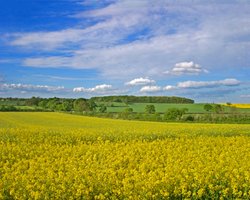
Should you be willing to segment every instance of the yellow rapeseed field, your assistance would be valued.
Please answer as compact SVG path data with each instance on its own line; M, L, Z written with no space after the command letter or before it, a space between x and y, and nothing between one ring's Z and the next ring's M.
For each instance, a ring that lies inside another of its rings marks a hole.
M250 108L250 104L232 104L229 106L233 106L239 108Z
M250 125L167 123L128 121L95 118L56 113L0 113L0 199L15 199L19 200L34 199L148 199L250 199Z

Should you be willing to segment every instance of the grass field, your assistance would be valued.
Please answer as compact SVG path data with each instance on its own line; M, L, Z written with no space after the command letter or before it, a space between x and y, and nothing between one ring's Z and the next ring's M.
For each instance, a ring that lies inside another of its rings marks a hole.
M250 125L214 124L196 124L174 123L144 122L94 118L58 113L7 113L0 113L0 199L145 199L250 199Z
M121 112L125 110L125 109L129 107L133 108L133 111L136 112L145 112L145 106L148 105L154 105L156 110L156 112L161 112L163 113L167 111L167 109L174 108L188 108L188 113L207 113L204 109L204 105L206 105L202 103L190 104L177 104L157 103L134 103L126 105L127 104L121 103L112 103L114 107L108 106L107 109L108 107L107 111L110 112ZM250 113L250 107L237 107L237 108L233 110L232 107L223 105L224 109L224 112L228 112L229 113L233 111L233 112L246 113Z

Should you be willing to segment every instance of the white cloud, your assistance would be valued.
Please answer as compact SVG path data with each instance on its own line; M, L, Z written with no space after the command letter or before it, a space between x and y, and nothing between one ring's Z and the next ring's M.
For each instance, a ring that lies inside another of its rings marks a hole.
M45 79L43 78L54 80L72 81L73 79L73 81L78 80L83 80L83 78L70 77L60 76L46 75L39 74L35 74L34 77L38 77L41 78Z
M44 49L49 50L59 47L64 43L67 42L79 42L81 39L82 34L83 36L83 30L79 29L65 29L65 30L49 32L43 32L23 33L17 33L14 35L12 35L13 39L10 44L16 46L25 46L30 48L32 47L36 47L40 49Z
M215 81L186 81L177 83L177 85L176 86L170 85L164 87L163 89L166 90L183 89L191 89L208 88L215 87L226 86L230 87L232 86L236 86L240 85L241 82L238 80L233 78L229 78L227 79Z
M98 23L87 26L78 25L77 27L74 27L57 31L47 31L27 33L16 33L8 36L13 40L9 43L14 46L21 46L31 48L41 49L47 51L53 50L55 49L69 47L75 49L71 46L78 46L78 48L82 48L82 46L90 48L100 48L100 47L113 45L122 40L130 34L141 27L140 23L142 23L147 19L145 16L148 8L145 7L138 12L138 8L143 5L148 3L147 1L143 2L138 2L134 3L128 0L115 2L109 6L102 8L75 14L75 15L69 17L74 17L85 20L85 19L97 21Z
M5 84L0 84L0 90L8 91L9 90L13 90L30 91L46 91L50 92L57 91L63 91L65 88L62 86L56 86L40 85L23 84L19 83L20 84L11 84L3 83Z
M112 90L112 88L113 90L112 85L102 84L103 85L98 85L92 88L77 87L73 89L73 92L77 92L92 93L104 93Z
M23 64L24 66L39 67L68 67L80 69L99 69L102 73L103 76L115 77L124 78L131 77L131 75L158 76L163 73L162 72L167 62L168 64L171 59L169 58L178 52L175 49L175 45L179 45L175 38L181 36L159 36L146 41L137 41L126 44L117 45L112 47L104 47L100 49L96 49L86 50L77 51L74 55L66 57L62 56L43 57L37 58L28 58L24 60ZM182 38L188 39L189 35L184 35L180 37ZM121 71L123 72L123 76L121 76Z
M140 91L141 92L157 92L161 91L161 87L159 86L145 86L141 88Z
M167 74L180 75L186 74L191 75L197 75L203 72L208 73L208 70L204 69L198 64L197 64L192 61L188 62L184 62L176 63L173 68L169 71L167 71L163 72Z
M209 3L198 1L173 2L165 1L137 0L133 1L129 0L111 1L111 4L103 8L93 10L77 14L79 25L74 27L64 29L57 31L47 31L39 32L10 34L9 41L11 45L38 49L50 51L54 54L57 52L67 53L67 56L50 56L46 55L39 57L30 56L22 61L23 66L38 67L65 67L81 69L97 69L104 77L115 78L120 78L123 71L122 78L142 76L162 76L162 72L166 70L166 66L172 66L173 63L177 63L181 60L194 60L202 66L204 65L210 71L222 69L225 65L229 69L235 69L237 65L237 71L244 67L249 67L249 52L250 44L249 40L250 30L249 12L250 4L239 1L237 3L212 1L213 3ZM205 69L195 67L196 63L193 67L177 68L169 69L169 72L188 74L192 74L206 72ZM86 21L95 22L90 25L82 25L81 20Z
M134 86L142 85L153 84L155 83L155 81L148 78L147 77L145 78L139 77L141 78L137 78L125 83L125 85Z
M168 90L172 90L176 89L176 86L168 85L166 86L162 89L167 91Z
M237 79L227 79L216 81L187 81L178 83L177 86L179 88L197 88L210 87L227 86L236 86L240 84L240 80L239 82Z

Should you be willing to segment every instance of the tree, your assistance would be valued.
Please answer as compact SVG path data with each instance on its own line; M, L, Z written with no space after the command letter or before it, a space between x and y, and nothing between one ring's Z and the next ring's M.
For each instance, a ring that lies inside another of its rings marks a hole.
M47 107L51 110L56 110L57 105L59 101L59 98L58 98L54 97L56 98L51 98L48 100Z
M33 96L32 98L28 99L27 98L26 105L31 106L38 106L40 99L39 97L35 97Z
M62 104L62 110L65 111L71 111L73 109L73 105L72 102L68 101L65 100Z
M185 119L185 121L194 121L195 120L194 116L190 115L188 115Z
M90 100L89 99L88 104L90 111L95 111L96 110L97 104L94 102L96 101Z
M155 106L153 105L146 105L145 109L145 113L150 114L151 114L155 113L156 109L155 111Z
M217 114L223 112L224 110L223 106L219 104L216 104L214 107L215 114L216 112Z
M133 112L133 108L127 107L129 108L126 108L124 109L124 113L132 113Z
M127 108L125 108L123 112L120 113L120 116L125 119L126 119L130 116L133 116L131 114L133 113L133 109L129 107Z
M63 105L61 103L57 103L59 104L56 104L56 108L54 108L58 111L63 111Z
M162 118L160 113L155 113L154 116L154 120L157 121L162 121Z
M107 107L103 104L102 104L99 109L100 114L101 113L105 113L107 111Z
M188 110L187 108L180 109L176 108L171 108L169 109L168 109L164 115L164 119L167 120L175 120L179 119L177 120L181 119L182 115L186 113Z
M45 99L41 101L40 101L38 105L38 106L43 108L47 108L47 103L49 102Z
M74 110L78 112L89 111L90 109L86 99L80 98L78 99L77 99L74 101L73 106Z
M208 112L212 110L213 108L214 107L210 104L205 104L203 108L204 108L204 110Z

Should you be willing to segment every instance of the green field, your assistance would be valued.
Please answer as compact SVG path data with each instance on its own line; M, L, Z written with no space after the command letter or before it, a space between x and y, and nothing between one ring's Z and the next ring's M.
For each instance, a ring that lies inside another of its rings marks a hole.
M125 110L125 109L129 107L133 109L133 112L138 112L142 113L145 112L145 106L148 105L154 105L157 112L165 113L168 109L173 108L177 108L181 109L182 108L186 108L188 109L188 113L209 113L204 110L204 103L188 104L178 104L158 103L132 103L127 105L123 103L114 103L105 104L107 105L107 111L110 112L121 112ZM232 108L227 106L223 106L225 114L226 113L236 112L243 113L250 113L250 108L238 108L232 109ZM112 104L114 106L109 106Z

